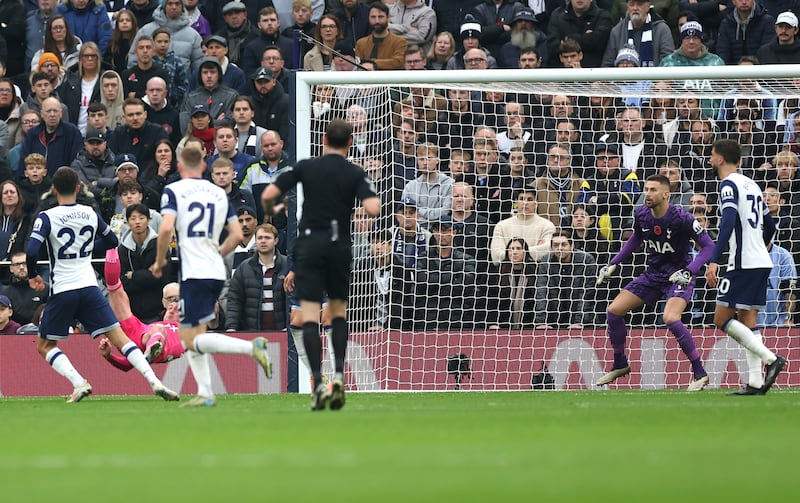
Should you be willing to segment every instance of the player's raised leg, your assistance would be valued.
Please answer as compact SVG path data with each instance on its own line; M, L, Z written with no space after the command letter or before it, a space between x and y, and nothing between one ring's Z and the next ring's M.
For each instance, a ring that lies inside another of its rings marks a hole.
M704 368L694 341L692 336L688 329L681 320L681 318L688 304L684 298L678 297L670 297L666 304L663 315L663 320L668 329L675 337L682 351L690 361L693 374L693 379L686 390L691 391L701 391L710 382L707 373ZM692 295L689 290L688 295Z

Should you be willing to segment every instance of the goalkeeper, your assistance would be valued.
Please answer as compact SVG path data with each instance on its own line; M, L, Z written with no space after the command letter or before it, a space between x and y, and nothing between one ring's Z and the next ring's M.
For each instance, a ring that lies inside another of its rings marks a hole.
M681 349L690 361L694 377L688 387L688 391L700 391L708 384L709 380L690 332L680 320L693 294L696 275L712 256L714 244L704 228L685 210L669 203L669 181L664 175L654 175L647 178L644 190L644 205L635 209L633 233L623 247L599 273L597 283L602 284L608 279L620 263L628 259L643 243L647 256L647 270L627 284L613 300L607 310L608 333L614 353L613 368L596 382L598 386L606 385L631 372L625 352L627 329L624 317L632 310L644 304L653 305L665 296L667 300L663 315L664 323L676 338ZM701 249L695 258L691 261L691 250L694 245Z

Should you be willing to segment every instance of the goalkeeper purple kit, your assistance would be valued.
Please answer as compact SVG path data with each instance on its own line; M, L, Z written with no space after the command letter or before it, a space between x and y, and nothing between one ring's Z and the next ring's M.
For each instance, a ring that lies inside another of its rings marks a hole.
M670 205L662 218L656 218L649 207L642 205L635 210L633 234L620 251L610 262L615 265L625 261L643 244L648 255L646 271L624 287L649 305L653 305L664 296L683 298L688 304L691 300L696 275L712 256L714 244L701 224L690 214L678 206ZM685 286L670 282L669 277L675 272L686 268L692 275L692 280ZM703 248L692 261L691 252L695 241Z

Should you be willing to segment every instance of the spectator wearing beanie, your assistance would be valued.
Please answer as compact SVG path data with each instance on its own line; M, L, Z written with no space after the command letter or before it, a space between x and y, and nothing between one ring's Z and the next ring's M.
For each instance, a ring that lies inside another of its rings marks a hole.
M461 48L451 57L447 64L446 70L465 69L464 55L469 49L481 48L482 27L477 21L469 14L460 28ZM497 68L497 61L488 51L484 49L487 54L488 64L488 68Z

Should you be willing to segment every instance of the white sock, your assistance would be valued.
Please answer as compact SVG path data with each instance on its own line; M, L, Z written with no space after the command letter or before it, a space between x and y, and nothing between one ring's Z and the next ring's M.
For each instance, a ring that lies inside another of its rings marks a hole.
M742 346L759 357L761 361L768 364L776 361L776 355L766 348L760 338L755 336L752 330L737 320L730 320L726 325L724 331Z
M197 395L204 397L214 397L211 385L211 377L209 361L209 355L190 350L186 350L185 354L188 358L188 362L198 386Z
M196 336L193 341L194 348L203 353L242 354L251 355L253 351L253 345L251 341L236 338L217 333L204 333Z
M135 343L131 341L125 344L120 350L122 353L136 370L140 372L150 384L152 386L163 384L156 376L152 368L146 360L142 352Z
M289 327L289 330L294 340L295 345L298 357L310 374L311 370L310 364L305 348L303 338L303 333L302 328Z
M46 361L50 364L55 371L69 380L72 384L74 388L81 385L86 381L78 372L71 363L66 354L61 351L57 346L48 352L45 357Z
M762 361L759 356L747 350L746 354L746 358L748 366L748 384L755 388L761 388L764 384L764 380L762 372ZM760 330L755 329L752 333L757 338L758 342L763 344L763 339Z

